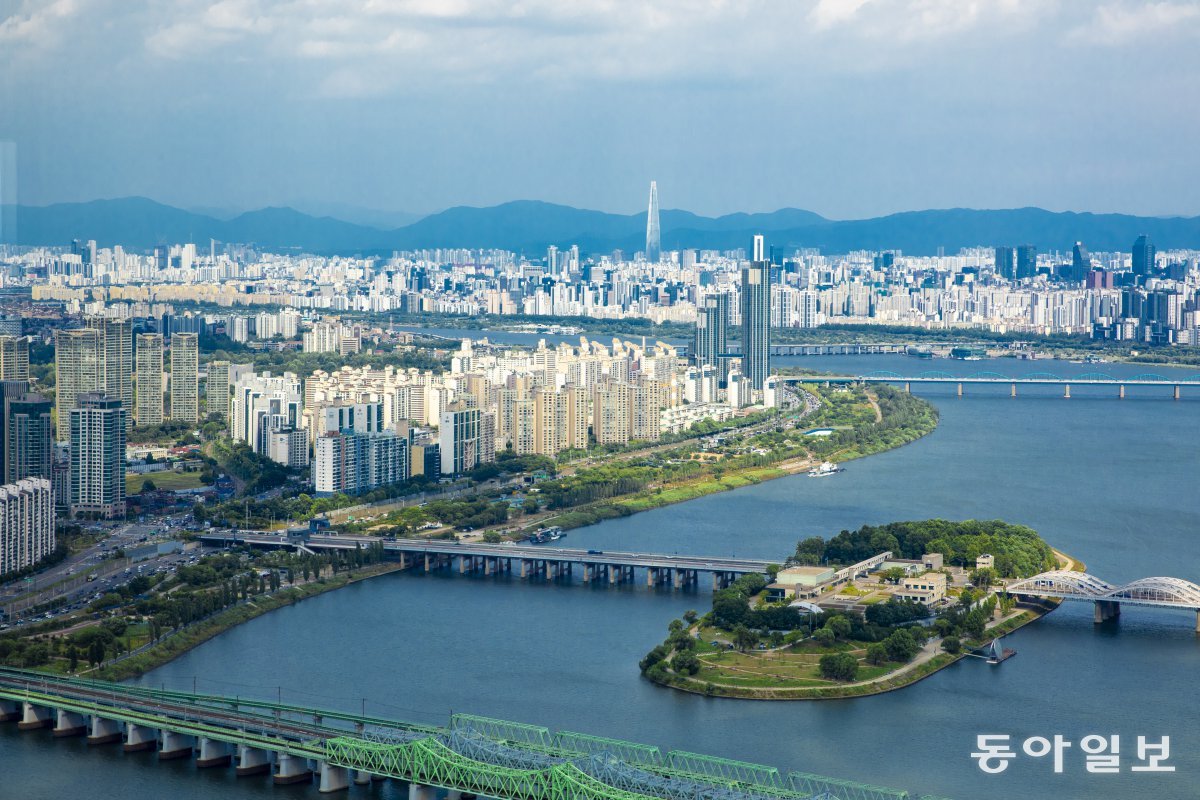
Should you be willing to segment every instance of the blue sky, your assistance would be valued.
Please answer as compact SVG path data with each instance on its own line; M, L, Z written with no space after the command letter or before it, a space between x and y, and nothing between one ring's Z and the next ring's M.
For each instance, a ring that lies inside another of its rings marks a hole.
M32 204L138 194L180 206L243 209L271 205L337 204L417 212L530 198L629 213L643 206L649 180L658 180L662 206L710 214L801 206L838 219L922 208L1023 206L1152 214L1200 214L1200 47L1200 2L1188 0L735 0L635 2L612 0L228 0L217 2L113 0L0 0L0 139L16 143L19 199Z

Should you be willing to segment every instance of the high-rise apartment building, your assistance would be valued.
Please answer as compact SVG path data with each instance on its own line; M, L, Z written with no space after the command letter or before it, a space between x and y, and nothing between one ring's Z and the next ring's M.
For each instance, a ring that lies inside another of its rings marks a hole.
M696 328L691 360L698 366L716 366L722 356L728 352L729 295L724 293L706 295L697 311Z
M259 455L269 455L268 443L270 434L277 431L303 429L303 392L299 378L293 372L273 377L270 373L242 375L235 384L231 400L229 429L232 440L246 443Z
M1091 269L1091 260L1090 255L1085 245L1081 242L1076 242L1073 247L1072 254L1072 263L1069 276L1069 280L1079 282L1084 281L1088 273Z
M24 478L37 477L53 481L54 447L52 428L53 404L47 399L37 394L26 394L18 397L6 397L3 401L3 455L2 460L3 470L0 474L4 483L13 483Z
M171 375L170 380L170 415L172 420L195 422L199 420L199 354L197 333L180 333L172 336L170 348Z
M770 264L761 257L742 269L741 301L742 323L742 371L756 391L761 389L770 373ZM763 247L762 236L755 236L754 247L756 257L762 255Z
M71 450L70 486L72 515L81 515L112 519L124 516L126 508L125 479L126 411L119 400L99 393L85 393L77 397L77 406L69 412L69 426Z
M129 413L134 408L133 377L133 343L132 324L129 319L102 317L93 317L88 320L88 326L100 332L97 390L120 401L126 412L126 425L131 423Z
M206 393L207 409L208 415L217 414L228 420L230 407L231 373L231 365L229 361L221 360L209 361L207 368Z
M338 493L357 494L405 481L410 476L408 436L399 436L391 431L375 433L331 432L319 437L315 446L312 471L315 490L318 496L327 496Z
M660 221L657 186L654 180L650 185L646 235L646 260L650 263L658 263L661 259L661 242Z
M43 478L33 477L0 486L0 576L33 566L52 553L56 548L53 492L49 481Z
M97 391L100 387L98 380L101 361L100 349L102 341L100 332L93 328L57 330L55 359L56 365L56 409L57 441L69 440L71 410L75 408L79 395Z
M441 462L441 472L445 475L455 475L471 470L479 464L480 412L478 408L467 408L465 404L457 403L450 408L443 411L440 416L439 439Z
M136 338L136 358L137 375L136 398L134 408L136 423L143 426L162 424L164 417L164 376L163 337L159 334L139 334Z
M26 337L20 336L0 335L0 380L18 380L25 381L29 379L29 341Z

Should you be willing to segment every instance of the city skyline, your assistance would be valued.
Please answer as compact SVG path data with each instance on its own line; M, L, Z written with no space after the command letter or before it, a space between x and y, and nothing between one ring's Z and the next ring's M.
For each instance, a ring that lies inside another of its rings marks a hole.
M1151 214L1200 213L1200 190L1190 179L1200 158L1189 142L1197 111L1177 100L1193 91L1200 60L1186 45L1200 27L1200 8L1190 2L1113 0L1098 5L1018 2L960 4L943 0L822 0L794 5L620 7L532 3L515 8L478 0L443 6L377 2L352 13L327 2L295 15L286 3L242 0L164 8L65 0L10 3L0 18L0 40L7 62L0 79L0 104L11 111L0 125L9 195L31 205L117 196L148 196L182 207L233 211L287 204L325 214L339 208L422 214L461 204L488 205L522 197L625 212L651 176L671 189L669 205L708 214L798 206L843 219L929 207L1042 207ZM1162 49L1174 53L1169 62L1149 55Z

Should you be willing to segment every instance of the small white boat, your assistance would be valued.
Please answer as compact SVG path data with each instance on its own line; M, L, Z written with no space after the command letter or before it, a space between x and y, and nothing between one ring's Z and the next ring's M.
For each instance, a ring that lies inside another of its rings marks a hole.
M826 477L844 471L844 469L832 463L827 461L811 469L807 473L809 477Z

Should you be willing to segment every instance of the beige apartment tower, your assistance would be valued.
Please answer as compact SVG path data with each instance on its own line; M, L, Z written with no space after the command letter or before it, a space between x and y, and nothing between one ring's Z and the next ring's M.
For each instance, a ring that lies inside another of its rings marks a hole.
M137 339L136 356L137 378L135 414L137 424L141 426L158 425L162 424L164 417L164 378L163 337L159 334L138 334Z
M29 380L29 342L27 338L19 336L2 335L0 339L0 380Z
M79 395L97 391L102 339L100 332L93 328L58 330L55 337L56 346L55 356L56 366L56 440L65 442L69 439L70 421L70 412L75 406Z
M194 333L177 333L171 337L170 354L171 373L170 380L170 416L172 420L196 423L199 419L199 385L198 381L199 367L198 335Z

